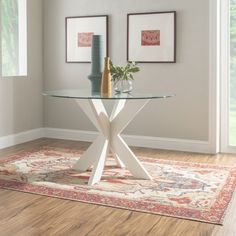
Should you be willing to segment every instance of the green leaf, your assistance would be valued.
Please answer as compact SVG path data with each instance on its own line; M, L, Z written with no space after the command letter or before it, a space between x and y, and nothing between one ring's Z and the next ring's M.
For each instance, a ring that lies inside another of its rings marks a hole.
M140 69L135 62L129 62L124 66L120 66L114 65L112 61L110 59L110 70L112 77L112 81L127 80L134 80L133 73L136 73L140 71Z

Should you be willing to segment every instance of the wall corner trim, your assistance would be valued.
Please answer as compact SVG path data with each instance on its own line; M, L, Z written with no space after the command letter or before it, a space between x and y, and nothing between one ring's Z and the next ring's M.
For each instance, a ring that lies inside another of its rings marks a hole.
M220 6L220 2L223 0L209 0L209 58L209 114L209 128L208 133L210 148L214 154L220 152L220 138L219 140L220 134L220 113L219 106L220 108L219 93L219 88L220 72L219 67L220 51L219 44L220 40L219 33L220 31L219 26L220 12L219 14Z

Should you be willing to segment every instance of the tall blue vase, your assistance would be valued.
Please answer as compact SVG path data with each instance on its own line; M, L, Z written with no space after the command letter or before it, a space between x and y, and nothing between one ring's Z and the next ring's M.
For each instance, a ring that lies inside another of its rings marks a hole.
M101 87L101 83L103 67L103 59L102 40L102 36L100 35L93 35L92 43L91 56L91 73L88 77L88 78L91 82L91 87L92 93L100 93Z

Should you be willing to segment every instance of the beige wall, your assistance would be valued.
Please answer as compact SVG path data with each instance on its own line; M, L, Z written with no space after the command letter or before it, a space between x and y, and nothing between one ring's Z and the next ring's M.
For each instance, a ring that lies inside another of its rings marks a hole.
M8 78L6 79L0 78L0 137L42 127L43 123L43 119L42 98L41 94L42 86L42 0L28 0L28 71L28 78Z
M128 134L198 140L208 140L208 112L209 90L208 86L209 78L209 2L205 0L192 1L186 0L121 0L117 1L105 0L44 0L44 89L84 88L90 86L87 76L90 71L90 64L65 64L65 16L71 16L105 14L109 14L110 19L110 55L114 62L121 64L126 63L126 14L134 12L166 11L177 10L177 64L140 64L141 72L135 76L135 89L149 91L155 93L176 93L177 97L166 100L156 100L151 102L126 129L124 133ZM49 127L85 130L95 130L92 125L73 100L67 100L52 98L44 98L44 126Z

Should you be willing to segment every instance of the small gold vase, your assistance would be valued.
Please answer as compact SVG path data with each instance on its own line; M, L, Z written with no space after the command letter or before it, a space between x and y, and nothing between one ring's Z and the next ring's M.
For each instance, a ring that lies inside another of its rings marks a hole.
M110 59L109 57L105 57L104 60L104 69L102 77L101 88L101 95L103 96L110 97L112 94L112 85L111 81L110 64Z

